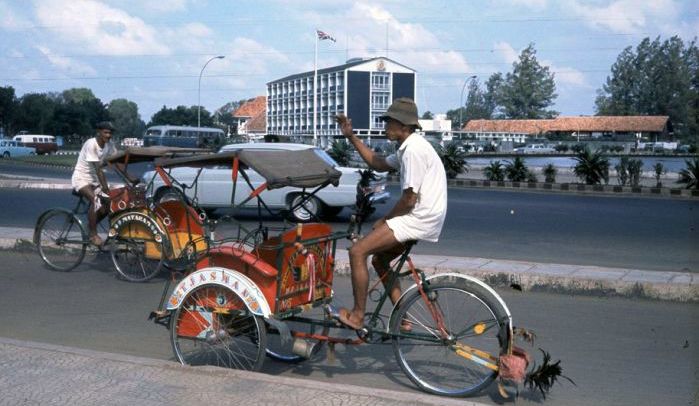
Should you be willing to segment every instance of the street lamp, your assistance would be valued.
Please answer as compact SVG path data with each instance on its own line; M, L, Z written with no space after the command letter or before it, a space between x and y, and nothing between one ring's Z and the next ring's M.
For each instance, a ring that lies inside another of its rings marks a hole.
M469 81L465 80L463 85L462 88L460 100L459 112L459 116L460 130L462 130L463 126L462 116L463 110L463 98L464 92L466 85ZM478 76L474 75L473 75L468 78L469 79L474 80Z
M201 104L200 100L201 82L202 75L204 70L209 63L215 59L223 59L226 57L224 56L220 55L211 58L206 62L202 68L199 76L198 95L198 112L197 116L198 120L198 124L197 127L200 127L200 116Z

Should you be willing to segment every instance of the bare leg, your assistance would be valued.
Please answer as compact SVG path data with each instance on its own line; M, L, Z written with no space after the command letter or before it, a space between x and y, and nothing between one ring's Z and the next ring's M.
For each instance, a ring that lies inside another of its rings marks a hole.
M83 197L87 199L89 205L87 213L88 220L89 234L90 241L95 245L101 246L102 242L97 233L97 224L105 217L107 213L104 205L97 211L94 210L94 201L95 195L93 186L89 185L80 189L79 192Z
M385 223L383 223L363 238L355 243L350 249L349 252L353 289L354 305L352 310L340 309L340 317L341 321L351 327L358 329L362 327L364 315L366 311L366 304L369 279L367 263L368 256L375 253L388 250L397 246L401 245L395 238L392 231Z
M389 298L394 305L400 297L401 293L400 281L396 278L392 286L388 286L389 281L389 277L387 274L390 268L390 262L402 254L405 249L404 244L399 244L394 248L374 254L372 258L372 264L377 273L380 277L386 291L389 292Z

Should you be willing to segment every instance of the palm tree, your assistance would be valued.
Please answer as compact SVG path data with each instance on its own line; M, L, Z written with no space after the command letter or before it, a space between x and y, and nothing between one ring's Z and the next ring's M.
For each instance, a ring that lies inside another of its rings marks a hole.
M348 143L343 140L338 141L336 140L332 143L331 148L327 153L341 166L348 166L349 164L352 150L352 146Z
M660 188L661 186L662 188L662 183L660 180L661 176L666 173L666 170L664 166L661 162L656 162L656 163L653 167L655 175L656 181L656 187Z
M545 165L543 169L543 174L545 178L545 182L548 183L555 183L556 179L557 170L553 164L549 163L549 164Z
M503 181L505 176L503 165L498 159L494 161L490 161L490 164L483 169L483 173L486 178L491 181Z
M680 170L679 174L679 178L677 183L684 184L686 189L699 189L699 157L695 157L692 161L688 160L685 161L686 165L685 169Z
M460 145L454 142L450 142L444 147L438 144L432 144L439 156L443 165L448 179L456 178L458 174L468 172L469 166L465 159L467 155L463 149L458 147Z
M586 147L579 152L578 152L574 158L577 162L574 168L574 174L589 185L601 184L603 180L607 184L609 180L609 160L598 151L592 153L589 148Z
M524 162L523 158L517 156L512 162L508 161L505 166L504 170L508 180L515 182L522 182L527 180L528 170Z

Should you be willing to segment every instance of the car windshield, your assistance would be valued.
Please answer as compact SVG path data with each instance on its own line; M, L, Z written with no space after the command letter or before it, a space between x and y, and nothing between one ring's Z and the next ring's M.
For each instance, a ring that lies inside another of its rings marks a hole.
M337 162L329 155L323 150L318 148L313 148L314 152L327 163L332 166L335 167L339 166Z

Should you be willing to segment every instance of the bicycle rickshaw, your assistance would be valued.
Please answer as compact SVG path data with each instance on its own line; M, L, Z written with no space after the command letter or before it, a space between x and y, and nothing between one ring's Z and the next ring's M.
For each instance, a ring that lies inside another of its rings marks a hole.
M485 388L499 375L510 378L513 369L523 377L528 357L515 347L511 314L502 298L490 287L476 278L455 273L429 275L414 266L409 255L412 243L394 263L387 278L409 277L414 282L392 308L386 293L371 293L377 309L365 316L364 328L356 332L356 337L329 335L330 330L351 330L333 318L333 276L338 239L357 239L363 221L373 210L364 189L372 173L365 171L357 190L357 206L346 231L335 231L326 223L309 223L275 229L260 222L257 229L237 233L234 237L218 240L206 239L206 249L196 257L196 270L186 274L172 289L166 284L158 309L151 313L152 320L170 329L170 340L176 357L182 364L219 366L255 371L260 369L266 356L282 361L297 362L312 357L325 342L331 351L335 344L390 343L400 366L413 383L425 392L448 396L469 396ZM263 191L288 186L302 188L306 198L338 181L341 174L311 151L262 151L244 150L203 156L156 160L156 173L171 182L170 169L182 166L230 165L233 184L241 176L246 179L250 190L245 200L258 199L258 214L264 208ZM253 185L245 173L253 169L267 180L261 185ZM191 202L182 197L179 204L187 206ZM316 308L322 316L308 316ZM199 241L199 235L191 235L191 241ZM237 192L234 185L231 202Z
M109 204L109 220L108 237L103 248L109 252L117 273L126 280L140 282L149 280L159 273L163 265L174 266L184 250L182 235L202 233L200 221L177 224L170 223L171 218L187 218L177 211L183 208L169 203L162 203L145 198L148 184L138 184L131 182L132 177L127 173L129 164L151 162L158 158L210 153L197 148L159 147L132 147L114 154L107 161L124 182L124 186L111 188L109 195L103 204ZM70 271L82 263L90 243L82 217L87 212L89 205L81 195L73 191L78 200L73 210L62 208L49 209L40 215L35 226L34 240L41 258L49 268L59 271ZM187 208L190 216L201 217L191 208Z

